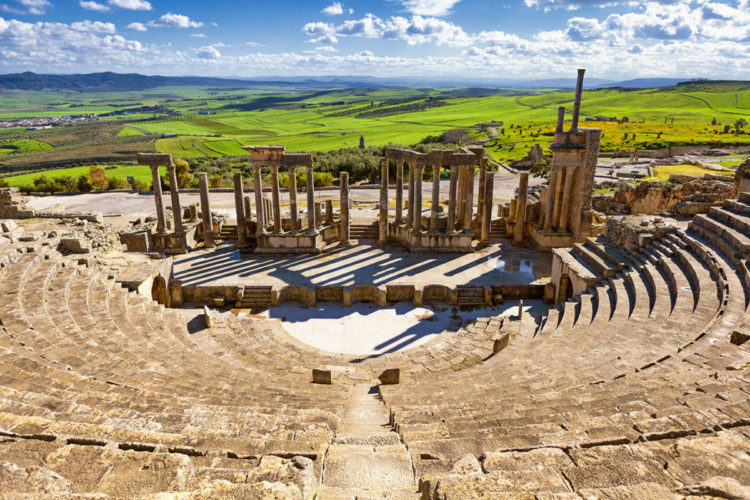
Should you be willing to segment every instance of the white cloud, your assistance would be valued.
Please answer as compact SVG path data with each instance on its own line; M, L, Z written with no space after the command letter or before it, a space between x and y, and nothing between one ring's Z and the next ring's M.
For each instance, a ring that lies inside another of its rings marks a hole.
M143 0L109 0L109 4L115 7L126 10L152 10L152 6L149 1Z
M202 33L194 33L189 35L189 36L195 38L206 38L206 35Z
M353 20L348 20L338 25L320 22L314 22L308 23L302 27L302 31L310 37L309 42L329 45L337 42L339 36L349 36L378 39L401 40L410 45L433 43L437 45L460 46L468 46L474 41L460 26L444 20L432 17L414 16L408 19L400 16L394 16L384 20L369 13L364 18Z
M400 0L400 1L407 11L413 14L428 16L445 16L449 14L451 9L462 0Z
M526 7L535 7L543 9L547 11L554 9L562 9L573 10L586 7L597 7L601 8L621 4L632 6L641 4L646 2L637 2L633 0L524 0ZM664 4L676 4L691 0L651 0Z
M127 28L133 31L143 32L147 31L147 29L145 25L141 23L135 22L128 24Z
M208 60L218 59L221 57L221 53L213 46L206 46L199 48L196 52L196 56L201 59Z
M339 2L333 2L332 4L322 9L322 13L329 16L333 16L340 15L344 13L343 5Z
M79 3L80 7L87 10L99 12L107 12L111 9L106 5L99 3L95 1L90 1L80 0Z
M83 32L98 33L107 33L112 34L116 32L115 25L112 23L108 23L96 21L92 21L86 20L87 21L75 22L71 23L70 27L74 30Z
M187 16L170 12L163 15L156 21L151 21L146 25L153 27L189 28L198 28L203 26L202 22L193 21Z
M0 10L10 13L17 14L27 14L40 15L45 14L46 8L51 6L51 3L47 0L15 0L22 8L15 7L5 4L0 5Z

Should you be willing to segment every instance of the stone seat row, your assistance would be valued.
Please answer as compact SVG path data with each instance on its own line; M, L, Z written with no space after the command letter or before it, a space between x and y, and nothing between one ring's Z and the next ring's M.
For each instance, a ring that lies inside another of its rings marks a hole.
M400 372L400 383L406 383L423 378L438 377L485 361L510 342L515 322L506 321L501 317L481 318L475 321L463 321L456 319L452 325L437 338L423 345L382 356L361 356L321 351L306 345L288 334L278 322L246 318L238 318L232 314L225 314L209 332L210 336L223 346L225 351L241 358L242 363L261 366L270 373L289 373L301 375L301 380L309 381L312 369L332 370L334 383L378 383L378 377L387 369L399 368Z
M504 360L502 355L478 368L459 373L444 383L437 381L433 387L417 384L408 389L421 395L417 405L402 387L381 388L392 413L392 419L408 446L418 470L446 473L451 464L464 453L480 454L489 447L512 449L545 446L586 446L600 439L629 442L637 441L661 433L697 433L725 426L746 425L748 395L743 371L726 378L720 397L693 393L696 381L685 376L685 366L694 366L704 384L712 383L717 370L736 369L750 362L747 345L735 346L728 341L727 330L745 315L746 299L741 270L731 258L720 253L695 234L679 234L624 258L621 274L601 280L576 302L566 303L559 311L554 309L523 352L523 360ZM667 395L657 408L646 402L663 389L664 381L688 379L684 388ZM636 423L621 405L641 402L649 405ZM602 406L602 416L608 419L607 426L589 424L589 408ZM499 406L512 409L518 420L503 421ZM679 399L681 394L694 394L695 409ZM607 395L601 400L590 397L595 393ZM569 391L582 392L571 401ZM561 360L550 370L550 360ZM605 357L614 350L616 359ZM469 379L483 377L478 384Z

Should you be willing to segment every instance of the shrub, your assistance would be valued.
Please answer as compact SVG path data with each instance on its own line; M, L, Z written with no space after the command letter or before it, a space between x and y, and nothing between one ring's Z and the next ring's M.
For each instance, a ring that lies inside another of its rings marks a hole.
M1 178L0 179L0 188L9 187L9 184L5 179Z
M144 192L148 190L148 185L144 182L139 179L135 179L133 185L132 184L133 189L139 193Z
M127 182L123 179L119 178L110 178L108 184L108 190L113 190L126 189L128 186Z
M97 190L107 190L109 183L109 179L104 169L100 167L93 166L89 168L89 174L90 182L93 188Z
M79 192L86 193L92 191L92 186L87 176L82 174L78 179L77 184L77 189Z

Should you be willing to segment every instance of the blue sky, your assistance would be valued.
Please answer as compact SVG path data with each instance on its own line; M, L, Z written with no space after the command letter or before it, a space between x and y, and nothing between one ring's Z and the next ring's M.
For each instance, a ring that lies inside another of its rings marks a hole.
M665 76L750 79L750 0L660 0L644 2L613 0L492 0L246 1L215 0L208 2L129 0L0 0L0 73L23 71L59 73L103 71L138 72L147 74L237 76L365 75L380 76L461 76L497 78L544 78L571 77L577 67L587 67L591 76L613 79Z

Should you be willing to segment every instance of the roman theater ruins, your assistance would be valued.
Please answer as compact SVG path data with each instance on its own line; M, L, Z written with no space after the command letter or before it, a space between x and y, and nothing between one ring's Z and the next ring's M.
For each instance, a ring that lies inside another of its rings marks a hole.
M560 109L551 147L550 181L540 185L524 172L514 178L513 200L500 203L495 195L501 174L479 145L425 152L386 148L372 200L342 172L335 187L316 186L313 156L272 145L246 146L252 181L237 173L224 199L202 172L198 193L179 192L172 155L150 152L138 155L138 163L153 173L152 214L117 230L100 214L38 208L12 188L0 188L0 498L98 498L501 499L750 498L750 192L742 175L731 198L706 203L704 212L687 218L648 214L604 217L593 203L600 130L579 126L584 79L580 70L573 110ZM158 168L166 167L169 191L163 187ZM218 199L231 209L217 210Z

